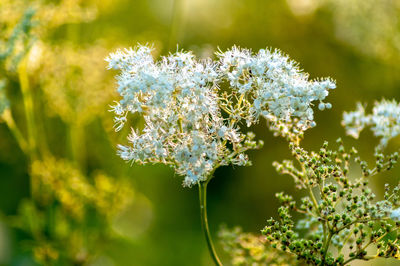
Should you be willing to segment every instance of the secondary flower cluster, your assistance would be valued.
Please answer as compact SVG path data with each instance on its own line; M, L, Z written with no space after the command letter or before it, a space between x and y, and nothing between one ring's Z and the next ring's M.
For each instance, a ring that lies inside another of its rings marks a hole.
M228 164L245 165L250 163L244 152L249 149L258 148L261 144L253 141L254 134L245 134L240 131L240 124L246 121L248 126L258 121L260 115L293 129L302 132L314 124L312 106L314 101L320 101L320 110L331 106L322 102L328 94L328 89L336 86L329 80L308 82L308 76L300 72L295 63L277 51L262 50L254 57L249 50L241 50L235 47L224 53L218 53L219 61L205 60L197 60L191 52L177 52L161 58L157 62L153 59L150 46L138 46L134 49L119 50L108 57L109 68L121 70L118 76L118 93L123 97L112 109L115 114L116 131L122 129L130 114L139 113L144 119L144 129L140 131L133 130L129 138L130 146L119 145L119 154L123 159L140 163L160 163L171 165L178 174L185 176L184 185L189 186L208 179L217 167ZM233 89L229 92L221 92L220 87L227 80Z
M300 71L297 64L278 50L273 51L261 49L257 54L253 54L250 50L234 47L226 52L217 53L220 59L220 69L223 77L227 79L234 92L247 99L250 103L247 111L244 115L248 125L258 121L259 115L271 120L277 119L287 124L294 124L297 133L302 132L315 125L312 106L314 101L319 101L318 109L322 110L331 108L331 104L322 102L329 94L328 90L336 87L335 83L329 79L325 79L320 81L309 81L308 74Z
M354 138L358 138L359 134L366 126L370 126L375 136L381 137L380 143L380 147L382 148L387 145L388 141L392 138L397 137L400 133L400 105L394 100L390 101L386 100L383 100L379 102L375 102L374 106L372 110L372 114L366 115L364 107L359 103L358 103L356 111L350 112L344 112L342 124L346 129L347 134L354 137Z

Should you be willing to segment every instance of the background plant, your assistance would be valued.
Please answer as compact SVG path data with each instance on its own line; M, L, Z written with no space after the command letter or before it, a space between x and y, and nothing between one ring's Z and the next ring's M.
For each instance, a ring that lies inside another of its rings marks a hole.
M104 108L112 95L104 91L97 79L102 77L106 85L108 80L99 62L93 62L102 52L100 46L93 46L83 52L69 44L63 44L63 49L52 43L48 37L59 27L72 22L81 23L94 20L95 6L85 7L78 2L66 1L58 3L33 2L28 5L24 2L6 1L0 5L2 15L1 64L2 83L1 94L1 121L6 124L26 158L30 189L29 197L20 201L17 213L10 216L4 216L2 220L24 236L16 243L22 254L26 253L27 263L46 265L86 265L98 259L105 246L101 241L110 241L118 237L114 223L117 218L132 202L133 191L130 184L122 178L111 177L103 170L101 165L88 167L84 148L86 144L84 131L89 122L100 118ZM56 137L54 130L62 126L69 128L69 140L65 142L64 152L54 149L50 141ZM51 121L53 115L57 115L62 119L58 125ZM18 256L9 263L18 263Z

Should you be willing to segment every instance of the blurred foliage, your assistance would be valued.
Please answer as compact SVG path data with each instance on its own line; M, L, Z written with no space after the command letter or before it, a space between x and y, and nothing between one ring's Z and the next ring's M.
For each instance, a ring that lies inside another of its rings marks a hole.
M87 23L95 18L97 8L75 1L62 1L53 3L44 1L8 1L0 4L2 34L1 38L1 61L2 65L1 109L2 119L7 125L26 157L26 172L29 176L30 193L24 196L19 203L18 211L11 216L4 216L4 221L20 235L16 240L16 251L7 264L19 264L21 254L25 254L28 265L86 265L93 262L102 251L105 244L119 237L113 222L122 211L131 205L133 193L131 184L122 176L112 177L105 173L100 166L86 168L87 158L84 153L85 137L84 127L91 121L102 118L112 97L112 82L102 63L107 51L99 45L91 45L85 48L63 41L54 43L49 35L63 25L73 23ZM50 146L49 139L58 138L57 134L51 121L53 115L57 115L69 129L69 139L65 147L70 151L60 155ZM7 94L12 95L9 101Z
M144 168L123 163L115 154L114 146L121 141L113 132L111 115L107 111L115 98L112 73L105 70L104 56L116 47L134 46L137 42L154 43L157 53L164 54L177 48L192 49L200 57L211 56L217 47L226 48L235 44L253 48L276 47L291 55L312 76L330 76L336 80L338 87L329 99L333 106L332 110L316 115L317 127L306 134L304 145L311 148L321 146L323 139L332 140L345 133L340 126L341 112L352 109L356 101L369 102L382 97L400 99L399 50L400 30L399 1L393 0L280 0L140 0L136 1L28 0L1 0L0 5L0 79L2 83L0 91L0 183L0 209L2 214L0 222L0 265L40 265L52 263L56 265L189 265L211 265L200 227L196 191L181 188L179 178L171 179L172 172L162 167ZM266 144L264 149L250 154L254 167L219 169L209 188L209 218L213 236L219 222L242 226L244 231L259 232L268 217L273 216L278 203L274 198L275 191L282 191L302 197L293 191L291 178L277 176L270 163L288 156L285 142L274 138L262 125L252 128ZM360 153L368 153L377 142L370 141L371 135L363 134L358 143ZM257 244L252 235L247 235L241 241L232 238L234 245ZM400 172L395 168L389 183L396 183ZM386 180L377 178L372 181L379 189ZM399 147L399 141L392 141L389 150ZM382 197L383 191L376 190L377 197Z
M59 115L65 123L84 125L97 116L102 115L107 112L106 106L111 102L110 100L113 95L113 83L109 71L101 67L107 54L107 50L100 45L94 44L87 48L81 48L63 44L63 45L46 47L44 44L42 47L37 47L38 51L31 51L43 54L33 56L40 56L40 62L37 70L40 81L40 87L43 89L49 112Z
M33 251L34 258L41 264L72 265L85 265L101 252L103 244L98 241L105 241L114 237L110 225L111 219L129 204L132 193L127 184L123 182L114 183L115 181L103 174L99 173L94 176L94 184L90 184L88 180L75 168L68 162L45 157L44 161L35 161L32 166L31 186L36 189L32 193L33 200L26 200L22 202L17 216L11 219L11 225L29 235L33 238L25 243L26 248Z
M219 233L220 238L224 245L224 250L232 256L232 265L251 265L255 266L262 265L296 265L296 258L287 253L278 251L274 249L270 246L266 245L266 237L249 233L243 233L241 227L236 227L232 229L228 229L223 227Z
M294 14L298 16L308 16L319 9L324 11L327 10L330 14L335 25L336 34L339 39L350 44L359 50L367 56L375 57L384 61L392 64L399 59L400 49L400 38L399 34L400 20L400 2L395 0L386 0L382 1L372 0L299 0L301 1L288 0L289 5Z
M70 215L78 220L82 220L86 211L84 208L89 207L96 210L98 213L106 218L113 217L117 213L127 204L129 195L133 192L129 189L129 185L121 181L116 183L109 177L101 173L96 173L93 178L93 184L89 183L79 170L74 167L67 161L57 160L53 158L46 158L42 161L35 161L32 165L32 182L31 186L36 189L32 193L38 200L41 204L45 206L55 199L63 206Z
M5 88L5 82L6 81L2 80L0 82L0 115L2 115L4 111L8 109L9 107L9 102L6 95Z

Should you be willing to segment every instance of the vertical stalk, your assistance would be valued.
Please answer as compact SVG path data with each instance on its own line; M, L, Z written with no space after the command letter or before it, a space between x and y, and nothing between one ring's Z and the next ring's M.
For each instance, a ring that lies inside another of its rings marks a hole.
M207 202L206 198L207 192L207 187L208 181L204 181L206 182L200 182L199 185L199 190L200 210L201 216L202 226L207 243L208 248L211 256L215 264L215 265L222 266L222 264L219 259L214 247L212 239L210 233L208 224L207 211Z
M333 233L330 231L329 231L327 239L325 243L324 242L323 253L324 251L322 261L324 263L326 261L327 255L329 248L331 240L333 236Z
M26 62L24 59L20 64L18 68L18 73L24 105L25 116L27 127L27 133L28 149L31 162L32 161L37 158L36 132L34 116L34 108L32 91L29 85L29 79L26 68Z
M35 122L34 111L34 105L32 89L30 87L29 81L29 77L27 72L27 68L26 59L22 60L18 68L18 74L24 106L25 117L26 121L27 131L27 138L28 152L29 160L31 164L38 158L37 139L37 130ZM38 182L35 177L32 173L30 176L30 189L31 197L34 198L38 192Z
M15 123L15 122L12 116L11 111L12 110L8 109L7 110L6 109L1 117L6 123L11 132L15 138L22 151L26 154L29 154L28 147L28 145L24 138L22 134Z

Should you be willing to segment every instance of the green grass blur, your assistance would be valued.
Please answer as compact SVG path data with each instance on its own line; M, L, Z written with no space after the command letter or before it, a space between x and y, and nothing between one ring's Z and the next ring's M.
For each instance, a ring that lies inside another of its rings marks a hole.
M99 236L95 247L102 249L88 265L212 265L200 225L197 188L185 188L181 186L182 179L166 166L140 166L127 164L117 156L115 145L124 142L128 132L114 133L112 126L112 114L107 111L114 100L118 100L112 71L106 71L105 56L117 48L133 46L138 43L153 43L158 54L166 54L177 49L193 50L198 57L212 56L215 51L237 45L256 50L267 47L278 48L291 56L312 78L329 76L337 82L337 87L328 98L334 108L316 114L317 127L305 132L304 148L317 148L326 140L333 142L340 136L348 146L355 145L367 161L373 161L373 150L378 140L365 131L357 142L346 136L340 122L343 111L354 109L357 101L371 105L375 99L400 99L400 4L396 1L352 0L218 0L106 0L102 1L80 1L96 10L92 18L85 20L68 20L50 27L45 15L39 18L46 33L38 32L43 62L26 70L32 86L37 120L39 147L56 158L74 161L92 185L98 172L129 184L130 189L128 206L111 221L111 236L104 241ZM304 193L295 191L291 177L277 175L271 162L291 157L284 139L273 137L262 122L251 129L265 142L264 149L250 152L252 167L225 167L218 169L209 186L209 222L214 240L221 224L238 225L248 232L260 232L269 216L275 216L278 203L274 196L276 192L284 191L300 198ZM0 265L37 265L31 247L35 237L8 224L31 197L31 165L5 123L0 123ZM7 92L14 118L24 135L27 131L21 98L20 79L12 71L2 70L0 78L8 78ZM400 174L400 167L375 178L371 181L376 187L375 193L381 198L384 183L398 183ZM85 231L90 238L90 227L101 228L98 217L85 217ZM399 149L400 141L399 137L390 143L388 150ZM45 10L47 4L67 1L41 1ZM28 8L31 1L19 1L24 8ZM39 208L47 214L47 205L42 204ZM222 254L221 246L217 244L217 251ZM0 25L7 19L0 17ZM79 265L71 262L61 265ZM79 1L69 1L78 6ZM221 259L227 261L226 253ZM112 211L111 203L107 210Z

